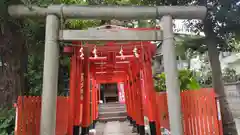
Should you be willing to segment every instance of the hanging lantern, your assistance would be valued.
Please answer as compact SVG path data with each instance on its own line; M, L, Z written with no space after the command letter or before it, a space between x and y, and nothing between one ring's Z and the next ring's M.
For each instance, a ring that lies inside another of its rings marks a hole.
M136 47L135 46L133 50L134 56L138 58L139 56L138 52L136 51L138 51Z
M95 46L92 52L94 56L94 58L97 58L97 51L96 46Z
M84 59L83 47L82 46L79 50L81 60L82 59Z
M122 60L126 59L125 58L123 54L123 52L122 45L119 52L121 59Z

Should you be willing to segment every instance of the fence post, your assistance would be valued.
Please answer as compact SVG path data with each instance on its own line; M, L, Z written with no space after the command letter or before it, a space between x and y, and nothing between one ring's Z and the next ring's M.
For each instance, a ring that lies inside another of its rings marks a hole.
M20 106L22 106L21 99L22 97L19 96L17 100L17 102L18 103L14 104L15 109L16 107L15 120L15 130L14 128L15 132L14 130L15 135L20 135L19 131L19 127L18 127L20 124L20 120L22 120L18 117L20 116L21 117L20 113L21 115L22 111L22 109L21 111Z
M217 115L218 119L217 117L218 121L218 126L220 135L223 135L223 129L222 118L221 113L220 102L218 98L220 97L216 96L216 95L214 92L216 104L217 113L218 117Z

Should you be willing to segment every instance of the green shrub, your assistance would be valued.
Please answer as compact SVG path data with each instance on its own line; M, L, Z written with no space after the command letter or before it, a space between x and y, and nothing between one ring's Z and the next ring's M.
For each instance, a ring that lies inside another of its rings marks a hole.
M0 114L0 135L14 135L15 119L15 110L14 108L10 109L2 109L1 107Z
M185 90L196 90L200 88L200 85L197 80L196 77L192 71L188 70L179 70L179 78L180 86L180 90L184 91ZM163 73L156 75L154 79L155 90L158 92L162 91L166 91L166 86L165 79L166 81L165 74L166 73Z

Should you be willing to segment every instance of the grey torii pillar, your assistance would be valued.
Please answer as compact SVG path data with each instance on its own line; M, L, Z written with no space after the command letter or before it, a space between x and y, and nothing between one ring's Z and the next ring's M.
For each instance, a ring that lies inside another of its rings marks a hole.
M56 102L57 98L58 82L58 78L59 58L59 47L58 43L59 27L59 20L57 16L55 15L49 14L51 15L47 15L46 20L45 42L44 66L43 81L42 102L41 113L40 134L41 135L55 135L56 119Z
M168 108L171 134L174 135L183 135L183 127L181 115L181 104L180 89L179 84L178 73L176 57L175 46L174 42L173 25L173 21L171 16L164 16L162 17L163 29L163 43L162 48L164 64L164 71L166 74L166 78L167 98Z

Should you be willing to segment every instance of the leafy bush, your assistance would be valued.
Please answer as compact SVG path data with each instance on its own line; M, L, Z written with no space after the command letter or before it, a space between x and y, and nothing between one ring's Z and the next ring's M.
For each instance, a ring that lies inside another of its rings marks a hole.
M224 82L228 83L235 82L239 81L240 80L240 76L238 75L237 74L236 70L229 68L225 68L223 72L223 78Z
M11 109L1 109L0 112L0 135L14 135L14 131L15 119L15 109L13 108Z
M187 90L196 90L200 88L200 86L196 78L196 77L192 71L188 70L179 70L179 76L180 88L182 91ZM155 90L159 92L162 91L166 91L166 86L165 79L166 81L165 74L166 73L162 73L157 75L156 75L154 79L155 85Z

